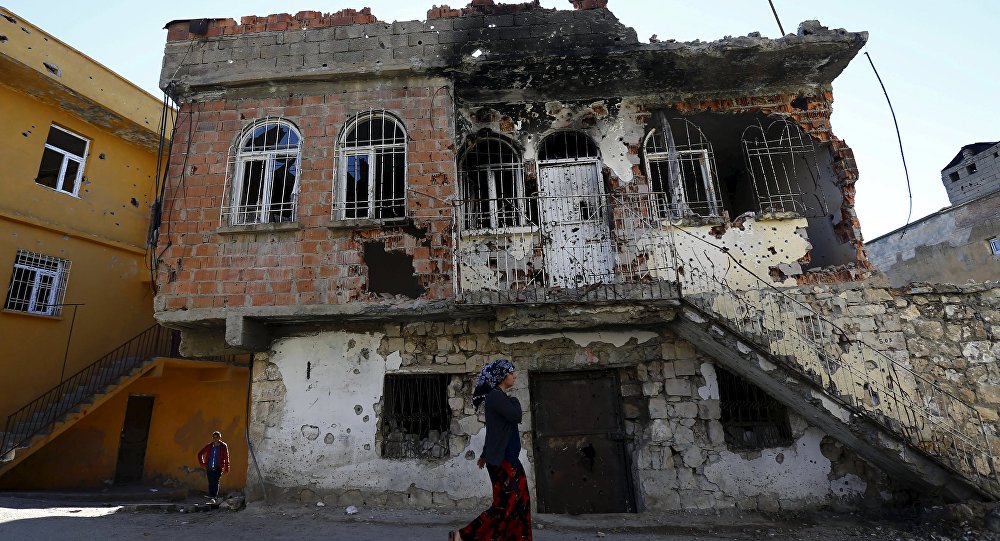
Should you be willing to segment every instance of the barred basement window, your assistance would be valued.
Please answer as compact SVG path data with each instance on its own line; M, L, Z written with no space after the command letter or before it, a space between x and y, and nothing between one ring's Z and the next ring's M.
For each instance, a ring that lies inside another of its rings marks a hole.
M384 382L381 432L382 444L382 457L387 458L443 458L449 456L449 432L451 420L451 411L448 400L449 375L386 375Z
M758 387L738 376L716 365L716 370L720 393L721 421L724 429L725 439L730 448L752 450L787 446L792 444L791 432L786 407Z
M4 308L9 310L43 315L58 316L61 312L61 306L65 293L71 262L68 260L22 250L18 250Z
M89 144L88 140L61 127L51 125L46 141L42 158L35 181L39 184L74 196L78 195Z
M521 156L509 142L498 138L491 137L477 140L467 151L461 162L460 175L463 190L465 227L469 229L492 229L528 225L529 213L536 214L535 207L524 196L523 168Z
M358 115L347 127L339 149L338 172L339 184L335 191L335 219L388 219L405 217L406 203L406 134L400 122L384 111L371 111Z
M230 169L233 173L230 205L223 208L222 222L234 225L286 222L295 221L301 141L298 131L287 120L267 119L251 126L241 138L231 155L235 163Z

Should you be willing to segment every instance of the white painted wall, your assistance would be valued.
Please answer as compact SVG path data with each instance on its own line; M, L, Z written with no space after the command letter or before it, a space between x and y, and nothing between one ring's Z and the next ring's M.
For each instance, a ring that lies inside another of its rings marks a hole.
M382 335L341 332L327 332L309 336L283 339L274 343L270 360L281 373L286 389L283 414L276 426L266 428L263 441L257 444L256 453L267 482L277 486L341 491L348 490L405 492L410 486L434 492L448 492L452 498L480 498L490 495L487 471L476 468L475 459L465 459L465 451L472 449L477 459L485 437L485 428L474 435L467 449L452 449L452 458L441 461L403 460L388 460L380 458L375 439L379 419L374 408L381 398L384 375L400 367L398 351L384 358L377 354ZM311 364L310 379L306 379L307 362Z

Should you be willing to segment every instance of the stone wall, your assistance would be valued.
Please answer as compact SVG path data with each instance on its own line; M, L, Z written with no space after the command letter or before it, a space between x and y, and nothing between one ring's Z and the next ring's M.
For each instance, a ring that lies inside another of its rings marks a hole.
M991 194L944 209L910 224L905 232L898 230L870 241L865 246L872 264L887 276L894 287L904 287L913 282L926 282L962 284L972 281L983 282L996 279L1000 274L1000 256L993 254L989 240L1000 235L1000 190Z
M512 393L520 399L526 415L521 425L522 455L533 491L535 483L531 383L532 373L612 370L620 382L627 457L641 509L654 510L739 508L745 510L776 511L818 506L836 502L881 504L896 491L882 473L850 454L822 432L791 413L792 445L753 451L730 450L723 433L719 392L714 364L668 328L620 327L589 331L543 332L511 329L509 322L469 321L391 324L377 329L315 333L277 340L267 354L259 354L254 374L251 438L271 497L343 505L359 503L442 508L483 506L489 493L486 476L474 466L485 437L483 411L475 412L469 400L474 379L483 364L496 357L513 358L521 375ZM382 382L386 374L429 374L449 374L448 402L452 412L448 456L440 459L389 459L381 457Z

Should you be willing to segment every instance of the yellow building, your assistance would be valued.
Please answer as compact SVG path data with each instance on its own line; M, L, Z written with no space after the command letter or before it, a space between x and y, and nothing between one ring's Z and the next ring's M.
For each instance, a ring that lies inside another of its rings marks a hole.
M202 487L194 455L217 428L234 440L242 440L247 369L217 362L168 359L176 344L171 332L154 325L147 241L152 207L156 199L157 154L160 144L162 101L6 9L0 8L0 113L4 129L0 133L0 282L6 285L0 319L0 437L0 488L83 488L101 486L107 479L123 483L173 480L172 484ZM245 462L246 446L230 444L234 463ZM244 484L242 473L228 487Z

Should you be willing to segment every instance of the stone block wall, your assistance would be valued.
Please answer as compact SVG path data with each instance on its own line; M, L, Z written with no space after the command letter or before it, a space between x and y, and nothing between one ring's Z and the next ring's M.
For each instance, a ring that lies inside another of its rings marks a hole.
M729 450L723 431L720 396L713 362L666 328L656 331L638 327L544 333L527 331L496 333L495 321L473 320L440 322L395 323L363 331L315 333L277 340L269 353L259 354L254 375L251 436L270 495L285 499L312 502L448 508L474 508L486 504L489 488L484 474L474 466L485 437L483 410L476 411L469 400L476 375L484 363L500 356L515 360L520 376L512 394L520 399L524 410L521 458L534 491L536 458L533 443L531 380L533 373L611 370L620 383L626 455L641 509L656 510L739 508L744 510L779 511L843 502L848 504L879 503L895 491L885 476L791 413L792 445L753 451ZM448 403L453 415L448 436L449 456L438 459L388 459L381 456L382 381L387 374L449 374Z

